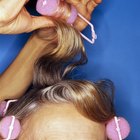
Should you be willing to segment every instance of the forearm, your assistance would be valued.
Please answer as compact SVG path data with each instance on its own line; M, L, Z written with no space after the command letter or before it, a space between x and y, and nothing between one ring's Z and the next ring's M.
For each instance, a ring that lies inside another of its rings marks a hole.
M0 100L11 99L20 97L27 89L31 83L32 82L33 72L33 67L36 60L41 54L42 50L43 52L42 42L35 37L37 36L34 36L30 38L24 47L15 60L8 68L0 77Z

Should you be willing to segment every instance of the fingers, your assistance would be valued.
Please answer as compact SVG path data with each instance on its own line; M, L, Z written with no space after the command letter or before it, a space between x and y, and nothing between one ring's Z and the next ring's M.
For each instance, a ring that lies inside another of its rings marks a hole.
M82 31L87 25L87 23L82 20L82 19L78 17L74 24L74 26L77 30Z
M5 18L7 18L9 20L13 19L16 15L17 16L20 11L26 2L28 0L0 0L0 12L3 12L5 16Z
M96 4L98 4L102 2L102 0L94 0Z
M48 18L42 16L36 17L38 16L30 16L28 12L26 10L22 9L21 14L18 15L16 19L17 20L14 20L8 24L2 27L0 27L0 34L17 34L21 33L30 32L36 29L47 27L50 27L55 26L53 22Z
M80 3L79 4L75 6L78 12L79 13L83 16L88 20L90 20L91 16L91 12L90 14L89 12L86 5L84 5ZM82 30L87 26L87 24L84 20L79 17L78 16L74 24L74 26L75 28L81 31Z
M32 31L36 29L48 27L52 27L55 26L55 25L51 19L43 16L32 16L32 22L30 30L28 32Z
M90 20L91 19L91 15L96 6L103 0L67 0L65 1L73 5L74 5L78 12L79 13L84 16L87 20ZM75 28L81 31L82 30L87 26L87 23L82 20L81 18L77 17L76 22L75 20L74 26Z
M25 33L30 32L36 29L47 27L50 27L55 26L53 22L49 19L46 19L46 17L41 17L42 16L38 17L31 17L33 18L29 21L31 22L19 20L20 18L15 21L14 21L7 25L1 28L0 26L0 34L14 34Z
M89 0L86 6L87 6L87 11L88 9L89 14L93 14L92 13L94 9L98 4L94 2L96 1L93 0Z
M74 6L75 6L81 2L81 0L66 0L66 2L72 4Z

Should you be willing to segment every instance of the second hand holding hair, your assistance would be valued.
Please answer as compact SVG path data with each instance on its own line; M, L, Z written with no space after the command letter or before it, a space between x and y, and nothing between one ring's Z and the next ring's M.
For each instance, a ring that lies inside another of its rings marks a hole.
M59 0L52 0L54 1L48 0L38 0L36 8L39 13L43 15L50 16L56 18L60 18L64 20L68 23L72 25L75 21L78 15L82 20L83 20L91 27L92 39L90 39L86 36L84 34L80 33L82 37L92 44L96 41L95 40L97 37L95 33L93 24L90 22L79 13L77 11L75 7L63 1Z

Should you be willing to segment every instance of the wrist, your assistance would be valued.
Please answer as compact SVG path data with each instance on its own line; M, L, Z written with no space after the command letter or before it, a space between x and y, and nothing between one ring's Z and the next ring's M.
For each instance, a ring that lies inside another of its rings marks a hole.
M25 46L26 47L28 47L27 51L28 50L31 54L32 55L33 54L36 59L40 56L45 48L45 43L47 43L43 40L40 39L40 37L39 39L35 33L33 33L27 42Z

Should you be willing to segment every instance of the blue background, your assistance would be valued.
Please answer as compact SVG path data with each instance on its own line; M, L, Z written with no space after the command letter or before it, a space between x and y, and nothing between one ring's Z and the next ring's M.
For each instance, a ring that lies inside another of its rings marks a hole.
M94 81L99 79L106 78L110 79L114 82L116 89L115 100L115 104L116 110L118 115L126 118L130 122L131 128L131 132L127 140L140 140L140 104L139 106L140 98L139 92L140 86L140 54L140 9L139 4L140 6L140 1L138 0L103 0L102 4L97 7L92 16L92 22L94 24L98 38L93 46L85 41L85 46L89 60L87 64L79 70L80 74L79 75L83 74L86 79ZM1 74L14 59L17 55L28 38L29 34L23 34L21 35L0 35L0 72ZM85 34L89 33L88 28L84 32Z

